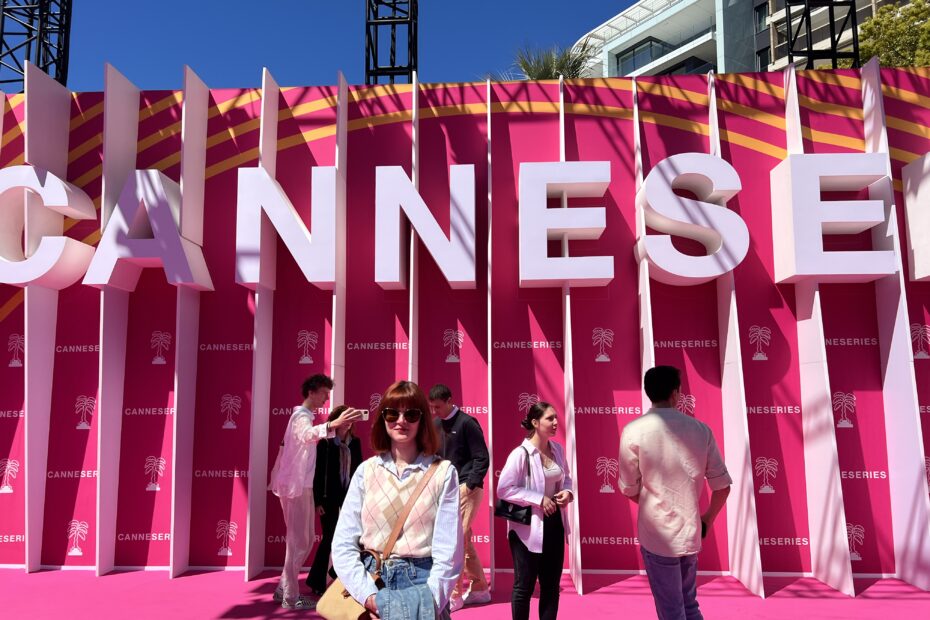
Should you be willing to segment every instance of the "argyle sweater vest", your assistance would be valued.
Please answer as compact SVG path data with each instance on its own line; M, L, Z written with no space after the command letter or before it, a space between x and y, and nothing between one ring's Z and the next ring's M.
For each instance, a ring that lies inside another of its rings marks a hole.
M364 495L361 512L362 532L360 543L364 548L379 551L383 549L394 526L404 507L425 474L425 470L418 470L400 480L383 465L380 457L373 457L364 464ZM431 545L438 506L450 462L442 461L434 475L415 503L407 519L391 554L392 557L422 558L431 556Z

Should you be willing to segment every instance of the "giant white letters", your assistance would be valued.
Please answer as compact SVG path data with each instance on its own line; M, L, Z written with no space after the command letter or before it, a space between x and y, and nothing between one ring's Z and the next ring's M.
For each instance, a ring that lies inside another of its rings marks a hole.
M715 156L699 153L684 153L661 160L650 172L637 195L637 207L644 216L646 225L668 235L645 235L638 240L636 251L638 260L647 260L651 267L650 276L658 281L675 285L695 285L716 278L734 269L745 257L749 247L749 233L746 224L738 214L726 208L726 202L742 188L739 176L730 164ZM691 256L674 248L670 234L696 240L703 244L708 253L704 256ZM696 200L677 195L675 189L690 191L697 196Z
M99 246L84 279L84 283L99 288L110 286L127 291L134 291L143 267L163 266L168 283L187 286L199 290L212 290L213 286L200 246L182 237L179 231L181 196L178 184L157 170L136 170L126 181L117 203L104 228Z
M453 289L475 288L475 185L473 165L452 165L450 169L450 239L447 238L404 170L397 166L384 166L376 168L376 192L375 279L379 285L388 290L404 288L404 278L401 271L402 261L400 226L401 222L400 213L404 213Z
M887 155L879 153L849 153L845 154L792 154L771 171L775 282L794 282L810 279L820 282L854 282L869 281L896 272L894 251L823 251L823 234L857 234L885 221L884 206L882 200L822 200L821 191L859 191L886 176Z
M84 192L47 171L26 165L21 165L0 169L0 216L4 224L0 227L0 282L20 286L34 284L58 290L73 284L84 274L94 254L93 247L62 235L64 216L79 219L94 219L96 215L93 203Z
M613 256L549 257L547 251L547 240L565 237L569 239L598 239L606 226L606 213L604 207L596 207L548 209L547 198L561 196L595 198L602 197L610 181L610 161L593 162L571 162L521 163L519 181L519 270L521 287L547 287L567 284L575 286L604 286L613 280Z

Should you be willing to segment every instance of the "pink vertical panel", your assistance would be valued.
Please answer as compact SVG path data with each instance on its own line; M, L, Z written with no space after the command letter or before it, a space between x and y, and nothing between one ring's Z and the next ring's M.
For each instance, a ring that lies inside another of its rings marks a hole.
M560 287L531 289L519 289L518 258L515 249L518 244L518 189L520 162L559 162L558 82L491 84L492 134L491 143L493 220L492 237L493 266L491 319L492 360L495 373L491 396L495 418L493 432L495 477L503 466L511 450L519 445L525 434L519 423L532 403L538 400L550 402L558 409L564 401L564 375L562 365L562 293ZM512 562L504 520L494 519L494 552L496 568L512 568ZM559 255L560 241L549 243L549 255ZM564 411L560 411L560 433L564 433ZM555 208L560 206L559 200L551 200L549 206ZM565 447L564 435L557 440Z
M598 240L570 243L570 256L603 255L614 257L614 280L606 287L572 289L572 313L574 368L575 418L578 467L575 477L581 506L580 516L582 563L586 571L610 571L637 570L641 563L635 535L635 506L618 490L617 459L620 432L627 422L641 414L641 374L638 343L639 334L637 297L629 293L636 286L637 266L632 250L635 240L633 145L633 99L631 79L564 83L566 161L611 161L611 181L604 198L596 202L606 207L606 230Z
M774 285L769 172L785 155L785 105L781 74L762 73L746 75L721 75L717 81L718 112L723 157L735 167L743 182L743 188L728 204L744 218L752 233L749 253L734 274L742 329L741 342L760 541L763 569L768 572L806 572L811 571L805 486L803 443L801 439L801 398L793 288Z
M330 361L332 292L323 290L308 283L287 249L279 239L277 251L277 287L275 292L273 356L271 370L271 410L268 441L269 472L273 464L293 407L303 400L300 390L303 380L315 373L329 373ZM336 87L283 88L279 119L276 177L313 236L314 232L310 226L311 200L311 168L315 166L333 166L335 160ZM278 498L269 492L267 498L265 544L267 566L283 566L285 548L285 527ZM312 551L307 560L309 565L315 555ZM318 522L316 532L318 538L321 530Z
M204 253L210 273L215 274L215 291L201 294L198 388L194 435L190 566L244 566L245 553L251 390L254 293L234 283L235 217L237 166L256 166L258 154L260 100L252 89L212 89L207 134L207 163L205 193Z
M352 153L347 166L347 259L345 353L346 375L345 402L352 407L376 409L381 393L394 381L406 378L408 367L409 301L407 290L384 291L374 280L375 220L375 172L377 166L402 166L409 176L411 167L411 87L407 85L385 86L349 89L347 152ZM363 456L370 454L368 438L374 417L369 422L356 424L356 434L362 438ZM410 244L401 243L403 249Z
M0 392L0 565L22 565L25 560L25 489L24 398L25 340L23 303L24 289L12 286L0 286L0 337L5 344L8 357L0 360L0 384L6 388ZM6 142L0 150L0 168L22 163L24 143L22 134L24 107L22 95L3 96L3 121L0 125Z
M449 183L450 165L473 164L475 173L476 269L477 283L475 289L453 290L424 245L419 242L419 381L425 392L435 383L447 384L453 392L453 400L465 412L477 418L489 442L486 342L487 338L487 268L486 253L488 228L487 199L486 84L482 83L422 85L419 97L419 118L420 194L446 235L450 235L450 206ZM486 509L478 511L473 528L472 537L484 568L490 569L490 512ZM495 479L490 472L485 481L485 499L490 492Z
M894 551L892 533L884 411L874 283L860 284L825 284L820 286L830 384L851 562L854 573L894 573ZM862 94L858 71L798 72L798 92L806 153L863 152ZM870 232L865 234L825 236L825 250L867 249L871 247ZM867 192L860 192L855 198L867 199Z
M674 365L682 370L682 397L679 408L689 415L693 415L710 426L723 453L723 431L720 387L721 383L717 309L716 283L710 282L696 286L675 287L653 281L651 292L656 363ZM665 157L684 152L709 152L708 134L707 81L705 76L671 76L637 79L639 109L642 135L643 174L647 176L653 166ZM700 570L721 571L728 568L726 528L715 526L704 541L699 564ZM676 239L679 248L703 253L703 248L698 244ZM719 517L718 524L727 523L723 512ZM706 489L702 501L706 503L709 494Z
M901 173L902 167L930 151L930 100L925 96L930 89L930 71L922 69L883 69L881 73L883 88L883 101L893 176L898 223L902 249L907 248ZM908 260L903 260L904 278L914 360L914 364L925 455L925 466L928 482L930 482L930 341L930 282L911 281Z

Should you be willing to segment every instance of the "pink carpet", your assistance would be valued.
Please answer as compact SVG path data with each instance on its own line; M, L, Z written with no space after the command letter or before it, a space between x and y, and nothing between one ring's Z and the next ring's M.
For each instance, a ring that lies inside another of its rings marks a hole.
M174 620L214 618L243 619L281 617L318 618L314 613L283 610L270 601L277 577L269 573L261 579L246 583L241 572L215 572L190 574L171 581L164 572L127 572L96 578L91 571L49 571L28 575L18 570L0 570L0 619L48 618L89 619ZM930 595L896 580L857 580L858 595L854 600L838 594L811 579L768 579L769 596L764 600L750 595L732 578L712 577L701 579L699 598L704 615L708 620L766 618L782 620L816 618L901 620L930 618ZM565 579L559 617L568 619L621 617L628 618L654 618L655 614L645 577L589 576L593 591L583 597L575 595ZM510 575L501 575L491 604L462 610L453 616L458 620L485 620L509 618ZM534 602L531 618L537 618Z

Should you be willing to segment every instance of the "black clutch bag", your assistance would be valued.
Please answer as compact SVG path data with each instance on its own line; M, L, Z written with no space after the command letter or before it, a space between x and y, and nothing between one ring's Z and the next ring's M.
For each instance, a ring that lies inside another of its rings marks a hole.
M529 525L531 521L532 511L532 507L518 505L499 498L495 506L494 515L509 521ZM530 481L530 474L529 453L527 452L526 466L527 470L527 488L529 487Z

